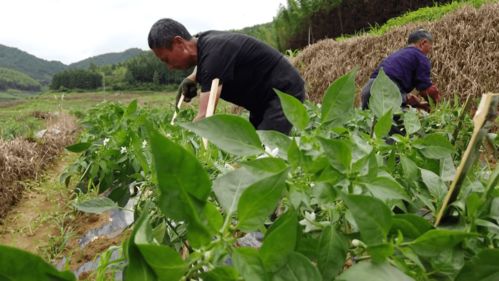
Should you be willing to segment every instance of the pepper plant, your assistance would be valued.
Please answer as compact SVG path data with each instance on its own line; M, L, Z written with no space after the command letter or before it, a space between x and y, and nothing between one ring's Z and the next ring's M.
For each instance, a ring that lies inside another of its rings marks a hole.
M194 123L182 123L180 128L141 114L133 103L123 111L121 122L109 122L110 131L104 135L100 129L83 138L82 158L78 161L97 164L105 138L123 129L126 140L122 143L112 143L115 151L104 161L115 161L120 156L118 147L126 146L130 154L125 162L133 168L123 180L124 186L136 181L144 182L135 186L141 199L135 208L136 218L131 235L123 244L125 280L438 280L497 280L499 276L499 191L498 187L499 169L477 166L467 178L458 200L453 203L445 224L436 228L432 225L454 174L462 141L453 140L454 114L445 115L445 124L427 127L428 119L438 119L435 114L445 114L437 109L427 116L415 110L400 108L400 95L396 86L382 71L373 85L369 111L362 111L354 107L355 87L354 70L333 82L326 92L322 104L303 104L291 96L278 92L285 114L295 128L291 137L272 131L256 131L247 120L238 116L219 114ZM114 170L103 170L103 175L87 173L85 177L99 187L108 173L121 173L119 164ZM262 239L249 246L244 240L262 235ZM199 145L201 137L211 141L208 150ZM470 130L465 129L459 140L468 138ZM147 146L134 149L145 140Z

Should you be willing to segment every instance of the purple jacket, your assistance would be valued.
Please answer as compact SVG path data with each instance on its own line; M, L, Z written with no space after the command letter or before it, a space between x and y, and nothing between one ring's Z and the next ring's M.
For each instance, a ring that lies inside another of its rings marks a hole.
M382 67L385 72L398 86L402 93L409 93L415 88L419 91L425 90L433 84L430 78L430 74L431 64L427 56L420 50L415 47L410 46L400 49L386 58L381 63L371 76L371 78L376 78L381 67Z

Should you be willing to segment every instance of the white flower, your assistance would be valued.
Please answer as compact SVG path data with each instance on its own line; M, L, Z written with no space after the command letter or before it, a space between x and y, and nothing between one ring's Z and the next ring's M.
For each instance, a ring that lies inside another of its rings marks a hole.
M147 140L144 140L142 143L142 148L145 149L148 143L147 144Z
M305 212L305 218L299 222L299 224L305 226L305 228L304 232L307 233L312 231L321 229L318 225L317 227L317 222L315 222L316 217L314 212Z
M169 132L168 134L167 132L166 137L171 138L172 136Z
M351 242L354 247L359 247L361 245L361 241L357 239L353 239L352 242Z
M268 146L264 146L265 148L265 153L264 153L257 157L257 159L266 158L270 156L275 157L277 156L279 152L279 148L275 147L277 148L272 149L272 148Z
M110 139L109 138L105 138L103 141L103 145L105 146L109 143Z
M236 169L231 165L227 163L225 163L224 166L225 169L229 171L232 171Z
M315 222L316 217L315 212L305 212L305 218L313 222Z
M266 146L265 149L265 151L274 157L276 157L277 156L279 152L279 148L275 147L277 148L271 149L270 147Z
M124 146L122 146L120 152L122 154L126 154L127 152L127 148Z
M318 103L317 106L320 110L321 107L321 103Z
M351 242L352 246L356 247L360 247L367 248L367 245L362 241L357 239L353 239Z

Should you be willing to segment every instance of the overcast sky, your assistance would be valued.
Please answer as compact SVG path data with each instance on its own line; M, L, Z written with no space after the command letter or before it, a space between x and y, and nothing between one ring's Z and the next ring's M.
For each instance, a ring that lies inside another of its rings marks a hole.
M48 60L58 60L66 64L72 63L89 57L109 52L119 52L134 47L148 50L147 41L147 35L152 24L158 19L168 17L183 23L192 34L202 31L213 29L224 30L237 29L271 21L276 14L280 5L286 3L286 0L143 0L0 0L0 44L15 47L41 58Z

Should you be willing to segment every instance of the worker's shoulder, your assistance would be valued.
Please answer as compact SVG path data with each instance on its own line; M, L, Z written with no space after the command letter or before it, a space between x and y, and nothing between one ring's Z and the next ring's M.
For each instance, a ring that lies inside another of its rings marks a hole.
M257 39L247 35L241 33L226 31L221 31L211 30L209 31L203 32L196 35L200 41L205 42L229 41L253 40L257 40Z
M427 56L420 50L417 48L411 46L407 46L398 50L391 54L388 58L390 60L395 60L397 61L401 59L405 61L408 60L413 61L415 60L420 61L424 61L428 60Z

